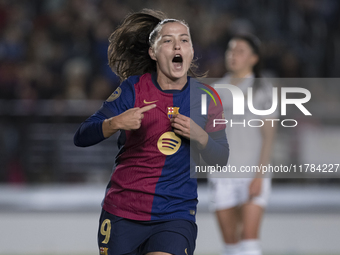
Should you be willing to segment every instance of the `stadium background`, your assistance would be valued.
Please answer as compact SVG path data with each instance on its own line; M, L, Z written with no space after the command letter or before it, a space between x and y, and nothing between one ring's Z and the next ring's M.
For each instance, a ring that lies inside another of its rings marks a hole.
M336 0L184 0L163 1L69 0L0 0L0 254L92 254L97 252L96 234L101 202L114 160L116 146L114 138L87 149L76 148L72 143L73 134L80 122L95 111L120 83L108 66L106 53L109 35L129 12L149 8L163 10L170 17L186 20L190 26L195 52L201 72L209 70L208 77L221 77L224 73L224 53L228 39L235 33L252 32L260 38L263 45L265 76L284 78L322 78L334 81L328 86L313 87L312 98L317 100L310 107L319 110L318 118L309 119L309 129L279 130L273 153L273 162L286 164L306 162L317 157L322 163L339 163L340 141L339 97L340 89L337 85L340 68L340 2ZM340 233L340 178L309 178L314 176L306 175L301 178L274 178L273 191L261 231L264 254L340 254L340 245L337 239ZM199 182L200 205L197 218L200 230L196 254L218 254L221 242L213 215L209 213L206 181L202 178Z

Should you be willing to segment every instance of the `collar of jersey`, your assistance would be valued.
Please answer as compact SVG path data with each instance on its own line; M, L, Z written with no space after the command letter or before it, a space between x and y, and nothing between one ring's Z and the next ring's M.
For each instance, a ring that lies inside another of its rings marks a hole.
M157 73L153 72L151 75L153 84L157 87L156 88L165 93L171 94L175 94L179 93L183 91L187 88L189 83L188 82L189 77L188 76L187 82L184 87L180 90L162 90L162 89L158 83L157 80Z

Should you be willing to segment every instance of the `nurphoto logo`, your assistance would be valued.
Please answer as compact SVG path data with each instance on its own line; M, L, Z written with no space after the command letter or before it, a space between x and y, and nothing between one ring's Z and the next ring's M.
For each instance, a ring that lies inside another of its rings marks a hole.
M310 91L304 88L294 87L281 87L281 105L280 110L281 116L285 116L287 113L287 105L291 104L296 106L304 115L312 115L306 108L303 104L307 103L311 99L311 95ZM244 95L241 89L236 86L228 84L218 84L214 86L217 89L227 89L231 92L233 100L233 115L244 115L245 99ZM272 90L272 104L269 109L261 110L255 108L253 102L253 88L249 87L247 91L247 105L251 113L255 115L261 116L273 114L277 110L278 104L278 89L274 87ZM268 121L272 122L272 127L275 121L280 121L280 119L252 119L247 121L248 126L253 127L260 127L264 125L264 121ZM201 98L201 114L206 116L207 112L207 95L202 93ZM294 119L283 119L280 124L284 127L295 127L299 123ZM214 126L221 124L227 124L229 121L225 119L214 119ZM288 98L286 94L291 94L289 93L301 94L305 96L302 98ZM246 126L246 119L242 122L234 122L230 119L230 125L241 125ZM287 124L294 123L290 125Z

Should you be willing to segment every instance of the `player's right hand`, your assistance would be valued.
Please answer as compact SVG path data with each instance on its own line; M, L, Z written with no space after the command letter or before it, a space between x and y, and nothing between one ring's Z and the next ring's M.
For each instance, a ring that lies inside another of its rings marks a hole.
M140 128L142 120L144 117L144 112L146 112L156 107L156 104L151 104L153 105L148 105L141 108L138 107L132 108L128 110L117 116L116 115L115 121L118 127L123 130L136 130Z

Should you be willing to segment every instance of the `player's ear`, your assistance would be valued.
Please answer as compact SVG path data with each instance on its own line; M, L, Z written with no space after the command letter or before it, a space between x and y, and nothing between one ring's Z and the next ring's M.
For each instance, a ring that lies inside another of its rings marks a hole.
M259 56L255 54L253 54L250 61L251 61L251 65L253 66L257 64L259 60Z
M151 47L149 47L149 52L148 52L151 58L152 59L156 61L157 61L156 56L156 55L153 48Z

